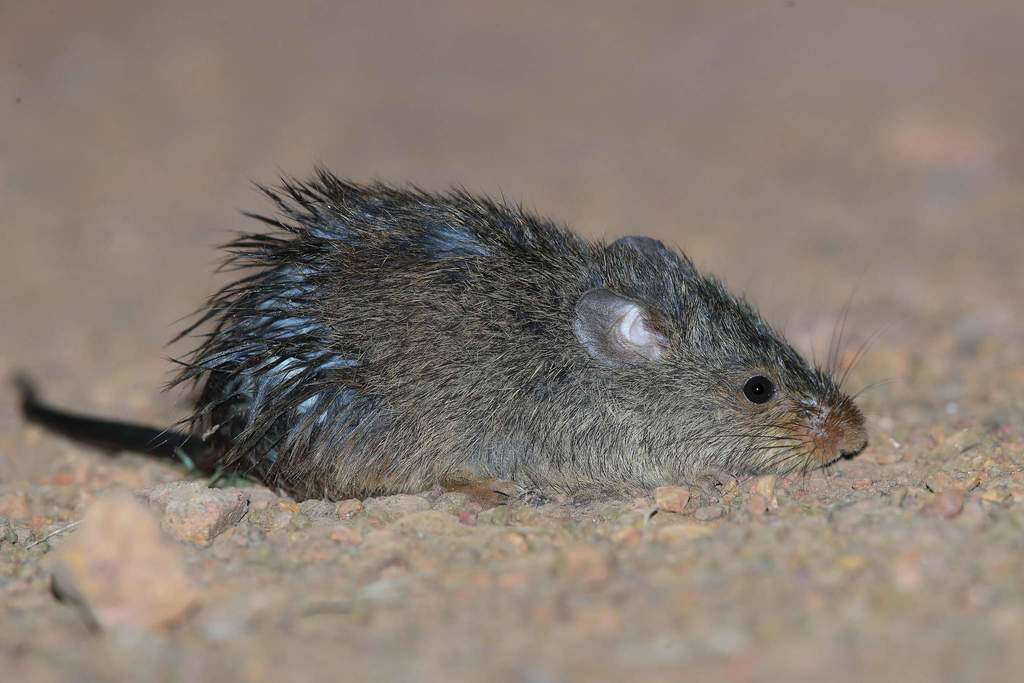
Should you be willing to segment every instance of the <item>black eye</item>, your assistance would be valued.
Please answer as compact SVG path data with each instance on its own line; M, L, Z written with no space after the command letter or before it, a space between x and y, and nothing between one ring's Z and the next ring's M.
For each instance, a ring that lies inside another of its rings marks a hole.
M772 382L768 378L761 376L755 376L747 380L744 385L743 390L745 397L750 401L756 404L761 404L765 403L771 399L775 392L775 388Z

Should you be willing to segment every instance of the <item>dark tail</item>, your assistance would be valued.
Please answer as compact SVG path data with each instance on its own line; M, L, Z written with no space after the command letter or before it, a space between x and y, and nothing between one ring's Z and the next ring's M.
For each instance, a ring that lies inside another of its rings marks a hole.
M23 414L27 420L71 439L109 450L129 451L170 458L187 462L199 460L208 450L205 443L187 433L115 421L110 421L64 411L47 405L39 400L32 382L26 376L20 375L14 379L21 396L21 405Z

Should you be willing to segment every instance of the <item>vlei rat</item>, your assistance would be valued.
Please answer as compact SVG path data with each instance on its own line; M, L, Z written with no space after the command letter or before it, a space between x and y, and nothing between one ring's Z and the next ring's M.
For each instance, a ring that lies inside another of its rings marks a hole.
M495 479L515 482L524 490L588 495L642 490L722 471L734 475L809 471L866 447L863 415L831 374L806 362L749 304L697 269L686 256L648 237L626 237L610 243L586 241L559 225L515 206L458 190L440 194L379 184L355 185L321 169L310 182L283 181L279 187L261 189L276 208L271 215L247 214L270 228L227 244L228 265L245 275L213 296L181 337L205 331L174 383L195 383L198 390L187 431L165 431L72 415L46 406L23 384L25 414L59 432L108 447L190 458L200 469L246 472L299 498L333 498L415 491Z

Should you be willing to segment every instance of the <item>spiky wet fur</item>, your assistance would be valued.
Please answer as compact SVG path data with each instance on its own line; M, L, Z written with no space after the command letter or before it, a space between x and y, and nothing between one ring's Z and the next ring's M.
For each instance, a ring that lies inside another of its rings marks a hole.
M188 358L176 382L196 381L200 389L190 429L209 443L209 465L247 471L299 497L331 497L423 490L435 484L490 477L517 481L526 488L572 492L645 488L681 480L708 468L743 473L803 470L820 465L809 436L801 434L801 410L845 400L828 374L809 367L747 304L729 294L717 280L701 275L684 255L666 249L647 252L622 244L591 243L518 207L459 191L437 194L379 184L357 186L320 170L310 182L285 181L277 188L261 188L277 209L272 216L251 216L273 228L269 234L244 234L229 245L228 266L253 271L215 295L187 334L208 324L213 328ZM662 362L609 367L594 362L573 336L574 305L585 290L600 286L645 303L671 348ZM768 407L753 406L739 389L751 373L770 374L783 394Z

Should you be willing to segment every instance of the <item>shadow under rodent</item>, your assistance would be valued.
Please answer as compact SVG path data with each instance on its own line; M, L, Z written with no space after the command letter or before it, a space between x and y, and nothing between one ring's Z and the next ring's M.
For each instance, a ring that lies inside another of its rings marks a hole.
M28 418L69 436L111 448L190 458L200 469L246 472L299 498L373 495L495 479L512 481L528 491L580 494L640 490L723 471L738 475L807 471L864 448L867 438L861 413L828 372L810 365L748 305L678 252L649 237L626 237L611 243L591 242L520 208L461 191L438 194L380 184L357 185L320 169L312 180L261 188L276 208L272 215L246 214L270 227L269 232L244 235L227 245L227 266L243 269L243 277L214 295L180 337L206 330L173 384L195 383L198 393L187 431L166 431L73 415L47 406L22 382L24 412Z

